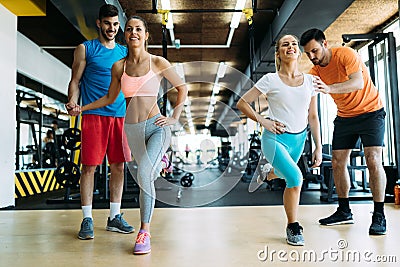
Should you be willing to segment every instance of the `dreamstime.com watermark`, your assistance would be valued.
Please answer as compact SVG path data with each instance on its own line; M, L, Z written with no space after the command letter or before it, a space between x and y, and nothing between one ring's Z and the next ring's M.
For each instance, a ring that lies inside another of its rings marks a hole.
M258 259L263 262L333 262L347 262L354 263L358 262L373 263L395 263L399 261L398 256L394 255L378 255L369 250L354 250L348 249L348 242L343 239L339 239L337 243L337 248L331 248L319 251L313 250L277 250L271 249L266 245L263 250L258 250L257 255Z

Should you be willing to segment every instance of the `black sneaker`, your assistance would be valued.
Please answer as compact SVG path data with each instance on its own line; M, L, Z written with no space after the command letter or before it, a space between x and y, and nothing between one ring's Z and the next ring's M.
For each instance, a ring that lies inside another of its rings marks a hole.
M344 212L338 209L337 210L337 211L330 216L326 218L320 219L319 222L321 225L325 225L330 226L330 225L349 224L353 224L354 222L351 212Z
M378 212L374 212L372 218L372 223L369 229L369 234L372 235L385 235L386 233L386 220L384 214Z
M120 214L117 214L111 221L109 217L108 218L107 223L106 230L111 231L128 234L134 232L134 227L129 225L122 217L123 213Z

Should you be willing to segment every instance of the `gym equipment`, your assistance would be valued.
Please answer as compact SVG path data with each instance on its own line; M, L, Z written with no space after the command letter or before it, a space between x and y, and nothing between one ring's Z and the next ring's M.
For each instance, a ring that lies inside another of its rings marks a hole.
M183 188L179 187L177 193L177 201L181 201L180 200L182 196L182 189Z
M313 169L311 168L312 164L311 163L311 158L312 154L307 154L303 153L300 158L297 164L299 167L303 175L304 180L303 185L303 189L309 189L310 182L311 183L320 184L320 189L318 190L326 190L327 188L324 177L324 175L320 174L313 173Z
M244 170L246 167L248 163L248 159L247 157L243 157L241 156L241 152L238 151L234 153L232 157L231 164L230 164L228 169L228 173L232 172L232 170L240 171L240 172Z
M173 162L173 156L175 155L175 151L174 153L170 147L165 154L163 156L161 160L162 165L162 169L160 175L162 177L168 181L171 182L176 183L174 182L179 182L179 179L175 178L176 175L179 175L183 173L181 169L176 167L177 165L182 164L182 160L178 157L175 157L179 160Z
M77 163L74 162L75 156L79 151L80 147L81 137L81 132L78 128L78 122L79 118L77 117L74 123L74 128L70 128L64 131L63 135L61 137L61 141L59 145L58 161L58 165L56 170L54 174L56 182L65 188L65 193L63 198L59 198L47 199L47 204L64 203L69 203L73 201L79 202L80 194L78 193L71 196L71 188L77 189L79 186L80 174L81 176L80 167L80 153L78 154L78 158Z
M77 187L80 177L80 169L78 165L74 163L69 161L65 161L58 166L54 174L57 182L58 183L66 188Z
M167 152L166 154L164 154L161 160L162 165L162 169L160 174L161 176L162 177L170 182L177 182L179 181L182 186L185 187L191 187L193 183L194 178L194 174L190 172L188 172L176 166L178 164L173 164L172 161L172 152L170 157ZM182 174L184 175L179 179L175 179L173 175L179 175ZM178 200L179 199L182 193L180 191ZM166 151L169 152L173 150L171 150Z
M315 173L311 166L313 165L312 160L312 155L313 151L312 144L312 138L310 129L308 128L305 142L303 151L297 164L301 171L303 176L303 189L309 189L310 183L319 184L320 186L319 190L323 191L327 189L324 179L324 175L321 173ZM329 159L326 154L323 154L323 162L327 163L327 161L331 161L331 158Z
M54 174L54 176L58 184L62 185L65 189L64 198L47 199L46 204L53 204L62 202L67 203L74 201L78 203L79 201L79 194L75 196L71 195L71 188L78 188L78 185L80 177L80 169L78 165L72 162L67 160L59 164Z
M252 179L259 163L260 158L261 154L261 147L260 132L256 131L253 132L255 133L251 134L249 140L250 144L249 150L247 154L247 165L245 171L245 172L242 177L242 181L245 182L250 182Z
M219 170L222 172L224 172L228 165L230 160L230 152L232 151L231 142L222 142L221 145L222 146L218 148L218 158L217 156Z
M167 155L168 154L164 154L164 155L161 160L162 164L162 167L161 176L165 177L168 173L170 173L169 174L173 172L173 167L171 162Z
M40 141L42 140L41 131L37 131L35 125L39 125L39 129L41 129L43 125L42 106L42 98L35 95L34 94L19 90L17 90L16 97L17 106L16 107L16 151L18 151L22 148L20 147L21 135L21 124L25 124L29 125L30 130L33 142L31 145L26 146L33 156L32 163L27 164L26 169L42 169L42 147ZM21 107L21 103L24 101L35 101L36 105L39 109L39 113L34 112L32 109L25 110L27 109ZM18 170L25 167L25 166L20 166L20 159L19 154L16 158L16 170ZM28 147L31 146L31 149Z
M194 179L194 175L192 173L188 172L181 178L180 183L183 187L191 187L192 184Z
M364 154L362 149L360 139L357 143L357 148L352 151L350 155L350 163L347 167L349 172L350 182L350 186L349 199L359 199L357 200L368 199L366 200L372 199L372 195L370 191L367 186L367 181L366 176L367 166L363 164L364 160ZM326 149L330 147L330 145L323 145L323 161L320 167L323 178L322 178L327 188L325 194L321 194L320 201L331 202L337 200L337 196L334 195L335 189L332 167L331 155L324 153ZM362 172L362 185L360 188L355 178L355 170L358 170ZM356 158L361 156L361 165L357 165ZM357 192L359 194L353 194Z
M80 145L81 139L81 131L77 128L70 128L65 131L64 132L62 136L62 145L67 149L72 150L76 150L80 149L81 143Z
M194 179L194 174L190 172L187 172L180 168L172 164L170 158L169 160L167 155L164 155L162 159L163 169L161 173L161 176L171 182L175 182L180 181L180 184L184 187L191 187ZM179 174L184 173L180 180L174 180L172 174L176 172L179 172Z
M23 155L32 154L32 162L29 163L25 165L24 163L24 165L26 169L37 169L41 168L39 160L38 149L36 145L27 145L25 151L20 151L20 155Z
M42 163L44 168L52 168L56 166L56 160L57 148L55 143L53 142L49 142L47 143L46 143L42 151L43 151L43 155L42 157L43 163Z
M173 163L173 167L174 165L172 173L174 175L180 175L184 172L183 171L182 169L184 164L185 164L184 160L180 157L179 156L175 156L175 161Z
M196 157L196 161L197 165L201 165L202 164L201 157L202 151L201 149L197 149L195 152Z

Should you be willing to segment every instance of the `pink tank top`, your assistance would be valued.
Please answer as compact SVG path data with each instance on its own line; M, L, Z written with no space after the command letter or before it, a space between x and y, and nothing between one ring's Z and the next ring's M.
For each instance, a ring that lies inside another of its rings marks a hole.
M136 77L127 75L125 71L126 64L126 60L124 63L124 70L121 79L121 89L125 97L125 98L137 96L158 96L159 89L161 80L159 76L155 74L151 67L151 58L150 56L149 72L143 76Z

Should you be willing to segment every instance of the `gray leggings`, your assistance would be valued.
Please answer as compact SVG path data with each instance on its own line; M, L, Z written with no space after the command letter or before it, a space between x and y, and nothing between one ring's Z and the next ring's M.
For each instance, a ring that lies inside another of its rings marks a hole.
M160 127L154 124L155 120L161 115L157 114L156 116L141 122L134 124L129 124L125 123L125 130L132 155L138 166L136 180L140 188L140 193L139 198L141 221L144 223L150 223L154 209L156 196L154 182L158 177L162 168L161 163L162 156L164 155L170 145L171 137L171 131L169 126L164 127Z

